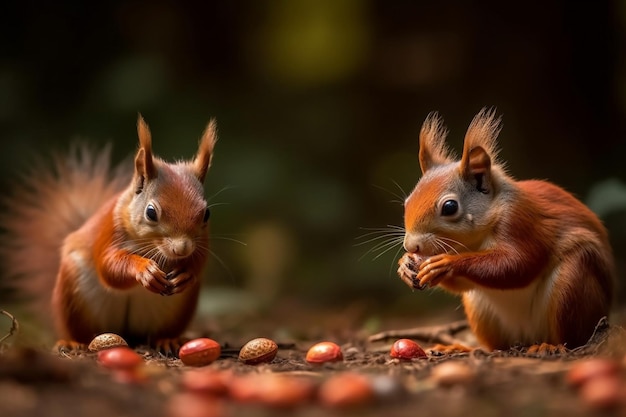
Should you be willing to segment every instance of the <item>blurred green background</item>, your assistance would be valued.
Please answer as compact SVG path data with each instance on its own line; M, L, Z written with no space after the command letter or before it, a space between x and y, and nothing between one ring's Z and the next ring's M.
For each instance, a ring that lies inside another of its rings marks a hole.
M536 5L523 2L460 2L320 0L166 2L168 1L8 2L0 15L1 46L0 65L0 179L9 187L11 175L21 170L31 154L66 148L75 139L115 143L115 158L119 160L135 151L137 112L141 112L152 129L155 152L166 159L190 157L209 118L217 118L220 138L206 188L215 205L211 224L215 256L208 269L206 312L237 307L251 309L285 299L312 306L348 306L355 303L370 314L428 315L434 306L459 304L441 291L412 292L395 276L399 245L380 256L373 243L357 245L371 229L403 224L398 195L409 192L419 177L417 133L428 112L438 109L449 126L451 145L459 150L466 127L481 107L494 105L503 116L502 155L514 177L550 179L575 193L601 215L610 230L621 275L626 261L626 141L623 121L626 109L626 6L620 1L585 3L547 1Z

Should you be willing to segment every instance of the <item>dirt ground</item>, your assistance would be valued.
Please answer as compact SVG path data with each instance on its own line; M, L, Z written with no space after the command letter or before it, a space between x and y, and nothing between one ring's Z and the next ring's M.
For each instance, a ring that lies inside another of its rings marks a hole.
M310 380L317 388L334 375L357 372L366 376L375 388L373 396L355 406L341 408L324 406L313 397L296 405L285 408L234 400L226 394L204 398L198 405L195 394L189 395L181 382L184 375L192 370L176 358L167 358L150 349L139 347L134 349L146 359L142 377L136 380L122 380L96 362L96 354L82 351L61 354L46 350L11 346L10 337L0 344L0 416L30 417L37 416L131 416L138 417L287 416L376 416L440 416L475 415L479 416L626 415L626 401L607 408L590 405L567 380L569 369L590 357L608 357L621 366L619 394L626 399L626 366L623 362L626 349L626 333L622 327L600 323L593 338L582 348L553 356L533 357L523 349L489 352L477 349L469 353L438 354L427 350L436 340L419 341L428 353L428 358L403 361L390 358L389 349L395 338L372 341L369 334L348 322L333 320L331 315L317 327L306 321L311 317L294 315L289 318L293 322L302 321L301 333L277 331L271 319L248 319L240 325L211 332L209 336L222 344L222 357L204 368L220 371L230 370L236 376L280 374ZM238 349L247 339L272 334L279 345L277 357L269 364L247 365L237 360ZM344 361L312 366L305 361L306 350L320 340L332 340L341 345ZM436 378L435 369L447 362L461 363L471 372L451 382ZM464 331L452 336L463 341Z

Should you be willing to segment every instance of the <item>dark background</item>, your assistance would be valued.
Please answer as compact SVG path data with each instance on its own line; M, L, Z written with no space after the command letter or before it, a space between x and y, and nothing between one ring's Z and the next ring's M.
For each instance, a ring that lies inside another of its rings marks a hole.
M140 111L152 129L155 152L167 159L190 157L208 120L217 117L220 136L206 190L212 201L226 204L213 207L213 250L225 266L213 259L208 271L204 311L217 313L235 306L252 309L281 297L316 306L358 304L369 312L423 316L442 302L459 303L439 290L413 294L394 274L399 245L380 256L358 237L376 228L402 224L402 208L394 194L409 193L419 177L417 136L422 122L430 110L439 110L448 124L452 146L458 150L470 119L484 106L496 106L505 124L500 137L501 155L514 177L550 179L575 193L601 215L610 230L621 275L624 271L626 231L626 185L624 119L626 100L626 63L624 59L626 8L621 2L469 2L316 0L175 2L153 1L65 2L8 2L0 14L0 173L4 188L11 185L11 175L22 170L31 155L66 148L72 140L114 141L116 160L133 153L136 145L135 122ZM227 239L246 241L246 247Z

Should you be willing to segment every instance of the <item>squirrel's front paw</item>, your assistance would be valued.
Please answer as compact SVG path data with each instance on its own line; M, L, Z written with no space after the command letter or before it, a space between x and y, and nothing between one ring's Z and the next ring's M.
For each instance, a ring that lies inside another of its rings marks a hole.
M177 294L182 292L191 286L195 283L195 276L187 271L174 269L167 274L166 277L168 281L169 286L168 290L163 295L172 295Z
M137 273L136 278L139 283L149 291L159 294L167 294L171 289L171 285L167 278L165 273L161 270L156 262L146 259L146 265Z
M430 286L432 287L438 285L443 280L451 276L453 272L451 262L452 264L452 255L444 254L438 254L430 257L420 264L417 274L415 279L419 282L419 286L423 288Z
M399 267L397 272L399 276L409 287L422 290L426 286L421 286L417 277L417 272L420 265L426 258L414 253L406 253L399 259Z

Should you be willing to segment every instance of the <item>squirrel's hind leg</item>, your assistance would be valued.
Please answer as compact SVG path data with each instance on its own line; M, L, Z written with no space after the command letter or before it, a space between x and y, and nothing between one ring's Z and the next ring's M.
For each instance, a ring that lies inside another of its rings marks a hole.
M61 354L66 353L83 351L87 351L87 345L83 343L78 342L74 340L69 340L61 339L56 342L53 348L53 352L56 352Z
M178 357L178 353L181 346L189 340L188 338L179 337L175 338L166 338L160 339L155 342L153 347L158 353L167 357Z

